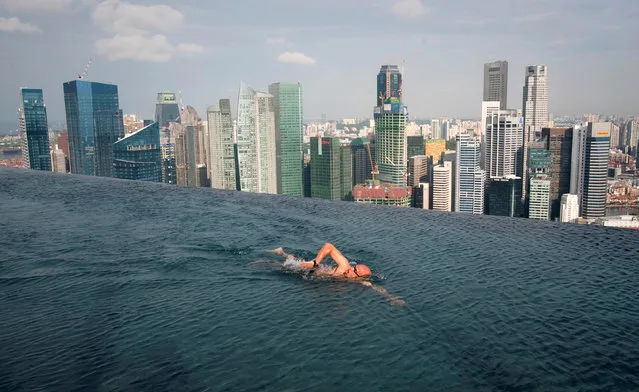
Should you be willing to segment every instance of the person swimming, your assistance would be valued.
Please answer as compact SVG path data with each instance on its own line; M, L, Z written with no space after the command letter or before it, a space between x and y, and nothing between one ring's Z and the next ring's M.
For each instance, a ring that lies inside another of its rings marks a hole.
M358 264L351 266L347 258L332 244L327 242L322 246L317 254L316 258L310 261L305 261L285 252L282 247L268 251L283 256L288 260L281 265L285 265L290 262L298 268L309 270L309 275L333 277L339 279L344 279L357 282L365 286L370 287L375 291L385 296L392 304L401 306L405 305L405 301L399 297L391 295L387 290L368 281L371 277L372 273L369 267L363 264ZM328 255L337 265L334 267L321 267L320 264Z
M327 242L321 248L314 259L310 261L299 260L299 266L310 270L317 275L331 276L357 280L363 280L371 277L372 273L369 267L363 264L359 264L351 266L347 258L332 244ZM337 265L333 268L319 268L321 263L328 255ZM271 251L274 253L280 255L288 259L292 258L298 260L295 256L288 254L281 247Z

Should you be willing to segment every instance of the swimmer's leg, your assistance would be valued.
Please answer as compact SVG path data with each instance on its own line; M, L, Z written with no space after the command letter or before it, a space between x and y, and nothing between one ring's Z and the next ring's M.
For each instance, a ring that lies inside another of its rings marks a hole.
M290 255L288 254L284 251L282 247L280 247L272 250L266 250L266 252L274 253L278 255L280 255L286 258L287 257Z

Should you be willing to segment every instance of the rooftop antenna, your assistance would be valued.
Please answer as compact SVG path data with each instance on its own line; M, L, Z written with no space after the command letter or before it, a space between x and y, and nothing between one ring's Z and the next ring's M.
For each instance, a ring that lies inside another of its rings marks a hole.
M78 80L82 80L86 78L88 74L88 71L92 63L92 58L90 58L84 69L84 71L80 74L78 74Z

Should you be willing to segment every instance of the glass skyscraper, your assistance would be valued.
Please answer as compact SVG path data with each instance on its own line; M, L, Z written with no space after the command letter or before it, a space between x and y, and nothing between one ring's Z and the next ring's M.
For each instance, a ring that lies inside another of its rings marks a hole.
M352 157L350 145L342 145L340 138L323 137L315 137L310 139L311 149L311 197L322 198L332 200L347 200L351 197L352 189Z
M231 105L229 99L220 99L218 103L208 108L207 113L209 141L209 160L208 164L212 188L219 189L236 190L236 173L234 149L233 121L231 113Z
M22 153L23 167L35 170L51 171L51 165L46 108L43 101L43 93L41 89L31 89L23 88L20 92L20 104L18 112L19 129L22 142Z
M248 192L277 194L276 146L275 133L275 116L273 98L271 94L257 92L245 84L241 82L238 106L237 133L237 142L240 190Z
M78 80L74 80L63 84L67 124L69 135L71 173L109 177L113 177L113 146L116 141L124 136L124 131L122 115L119 108L118 87L114 85Z
M121 139L114 144L114 159L113 163L114 169L114 177L124 179L155 182L162 182L162 166L159 123L154 122L141 129Z
M168 125L169 122L180 122L180 112L178 104L174 93L169 93L165 92L163 93L158 93L157 98L155 116L155 121L158 122L160 127L164 127Z
M303 183L302 179L303 161L302 148L303 126L303 114L302 87L300 83L274 83L269 86L269 92L273 97L275 108L276 154L277 176L277 193L298 196L303 196Z
M402 75L397 65L382 65L377 76L377 107L381 106L387 99L392 98L402 101Z

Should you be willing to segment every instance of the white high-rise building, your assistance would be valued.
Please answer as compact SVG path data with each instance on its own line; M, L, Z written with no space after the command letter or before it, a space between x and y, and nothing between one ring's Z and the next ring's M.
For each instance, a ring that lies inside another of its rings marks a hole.
M547 78L547 67L544 65L536 65L526 67L525 83L523 89L523 104L524 128L529 142L540 136L541 128L548 127L549 121L549 108Z
M274 108L273 95L261 92L257 92L242 82L240 88L238 108L237 131L237 142L240 183L240 190L249 192L277 194L275 113Z
M549 175L540 173L530 179L529 206L529 218L537 220L550 220L550 189L551 183Z
M520 175L519 160L519 155L521 152L523 140L523 121L522 117L516 117L515 111L500 111L493 111L487 118L485 141L485 166L486 174L488 178L502 177Z
M452 162L444 162L443 165L438 165L433 168L432 190L433 198L433 210L452 212Z
M481 127L480 131L482 135L485 135L487 123L487 118L492 115L492 114L500 110L500 101L483 101L482 104L481 123Z
M460 212L476 214L484 214L484 195L486 176L485 171L480 169L481 144L479 140L471 138L468 134L462 133L456 137L457 143L455 189L455 211Z
M498 61L484 64L484 78L483 101L496 101L500 102L500 109L505 110L507 107L508 63L507 61Z
M431 128L432 138L435 139L442 139L441 124L439 119L434 119L432 120L431 121Z
M611 122L592 123L582 124L574 127L571 161L570 193L578 196L579 214L585 218L596 218L605 216L605 211L607 188L608 156L610 145Z
M576 221L579 217L579 199L577 195L573 194L564 194L561 199L560 210L560 221L566 223L572 223Z
M230 99L220 99L218 103L208 108L207 113L208 125L208 160L207 164L212 188L232 190L236 190L236 178L234 148L233 121L231 114Z

